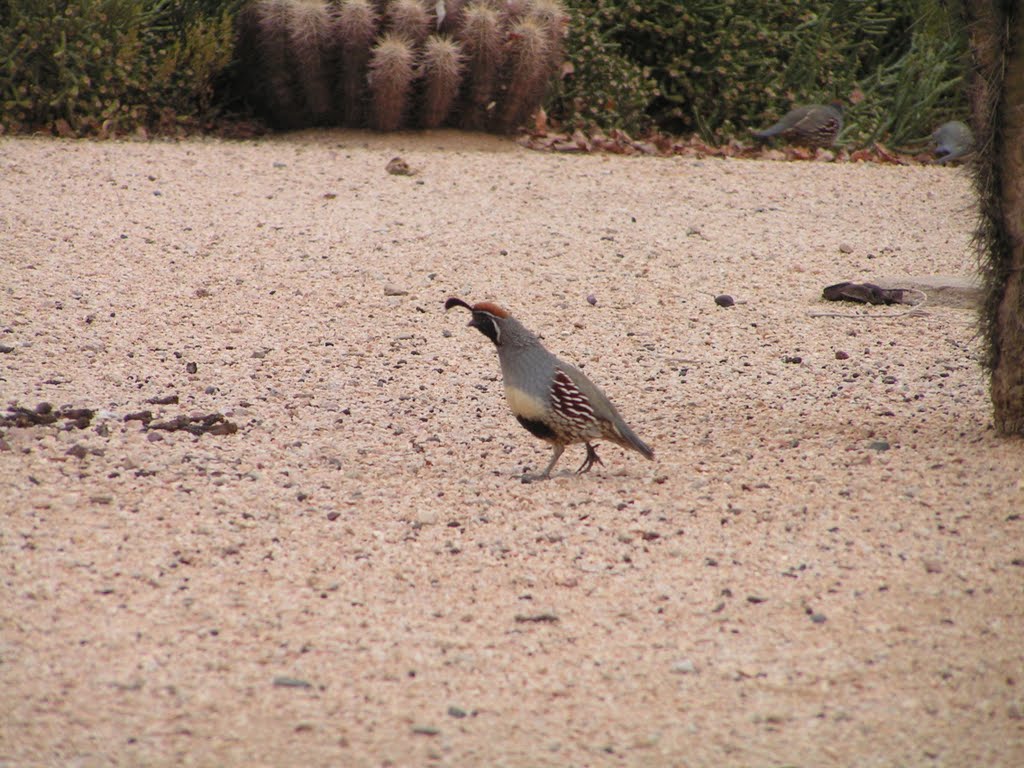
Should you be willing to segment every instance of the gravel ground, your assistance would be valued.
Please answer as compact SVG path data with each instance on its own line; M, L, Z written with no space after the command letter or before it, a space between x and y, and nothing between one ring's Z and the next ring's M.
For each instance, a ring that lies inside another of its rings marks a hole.
M830 282L971 274L971 196L967 176L956 168L534 153L492 137L321 132L252 141L88 142L6 138L0 145L0 407L9 408L0 431L0 766L1022 766L1024 757L1024 443L994 434L973 309L930 300L920 308L824 303ZM544 467L550 450L519 427L506 409L494 350L459 311L443 312L446 297L498 301L596 380L656 453L655 462L604 444L604 466L576 477L583 448L570 447L550 482L522 484L520 474ZM385 172L400 155L415 174Z

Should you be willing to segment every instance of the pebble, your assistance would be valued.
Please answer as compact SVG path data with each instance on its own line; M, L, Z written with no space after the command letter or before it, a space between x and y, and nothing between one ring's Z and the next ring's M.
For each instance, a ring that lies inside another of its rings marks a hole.
M457 706L451 705L453 706L449 706L447 712L449 716L459 719L465 718L467 716L467 712L463 709Z
M87 454L87 449L80 444L77 443L66 451L66 455L74 456L79 459L84 459Z
M419 735L432 736L440 735L440 729L433 726L421 725L414 725L412 728L412 733Z
M197 373L197 363L193 362L186 363L186 373L193 374Z
M715 296L714 300L717 305L721 307L730 307L735 305L735 300L731 295L725 294L722 294Z
M821 613L812 613L808 616L812 622L818 624L825 623L827 619L825 615Z
M389 174L396 175L404 175L408 176L414 174L414 172L406 161L398 155L390 160L386 166L386 169Z
M848 254L852 253L854 250L853 246L848 243L841 243L839 246L839 250L841 253Z
M835 359L840 360L845 360L849 359L849 354L846 352L838 349L835 353Z
M273 679L273 684L275 687L298 688L313 688L312 684L305 680L286 676L278 676Z
M421 525L436 525L439 519L438 511L431 509L420 509L417 513L416 522Z
M408 291L404 289L391 285L386 285L384 288L384 296L403 296L408 295Z
M888 441L882 440L878 440L876 441L872 441L868 446L869 449L879 451L879 452L888 451L891 447Z
M590 293L586 298L587 302L592 306L597 304L597 298L594 294Z
M684 659L673 663L670 669L671 672L677 674L691 674L697 671L696 667L693 661L688 659Z

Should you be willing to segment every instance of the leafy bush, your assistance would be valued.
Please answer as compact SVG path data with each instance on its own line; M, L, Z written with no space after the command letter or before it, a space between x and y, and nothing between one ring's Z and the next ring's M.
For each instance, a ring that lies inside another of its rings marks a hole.
M657 85L646 69L622 53L620 44L612 38L619 30L615 27L605 28L609 20L594 13L597 3L578 2L573 10L566 45L567 58L572 64L567 74L557 85L548 102L549 111L555 114L570 128L620 128L630 132L641 132L651 127L653 121L646 110L659 93Z
M847 100L855 93L864 98L850 106L843 138L853 143L882 138L899 144L928 134L940 112L946 119L964 114L967 105L959 86L967 37L957 26L955 2L936 0L798 0L771 4L756 0L569 0L582 44L568 47L573 67L592 78L575 86L584 104L556 102L564 111L555 115L572 120L580 113L599 125L636 125L640 109L663 131L699 133L706 141L721 142L731 137L747 138L750 128L767 125L795 104ZM617 66L648 74L658 88L632 100L607 99L598 94L614 79L607 61L609 55L621 58Z
M0 30L0 119L5 130L32 130L48 128L80 135L131 130L164 119L201 119L213 108L213 81L231 58L231 23L227 11L211 17L196 12L199 3L143 2L139 0L9 0Z

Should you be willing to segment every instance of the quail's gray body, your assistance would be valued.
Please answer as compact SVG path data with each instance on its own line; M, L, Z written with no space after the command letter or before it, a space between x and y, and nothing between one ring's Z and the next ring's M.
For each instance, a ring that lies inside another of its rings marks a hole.
M457 299L450 299L445 307L464 306L474 313L471 323L495 343L500 361L507 402L522 427L553 445L553 457L541 477L547 477L567 445L583 442L587 445L587 458L580 471L586 471L599 460L590 441L604 439L639 452L647 458L653 458L653 452L626 423L604 393L579 369L559 359L544 347L539 338L497 305L485 302L471 306Z
M936 146L934 151L937 156L937 162L941 164L962 158L967 155L973 150L974 140L971 130L966 124L960 121L949 121L939 126L932 134L932 138Z
M839 101L828 105L816 104L797 107L791 110L772 126L753 134L757 139L766 139L776 136L813 147L828 147L834 143L843 126L842 106Z

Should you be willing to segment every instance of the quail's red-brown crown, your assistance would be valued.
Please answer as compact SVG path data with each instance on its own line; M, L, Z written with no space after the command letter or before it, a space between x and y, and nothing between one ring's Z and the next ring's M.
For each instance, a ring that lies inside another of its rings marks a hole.
M511 315L504 309L495 303L486 301L484 302L479 302L473 305L472 311L477 312L485 312L499 318L507 318Z

